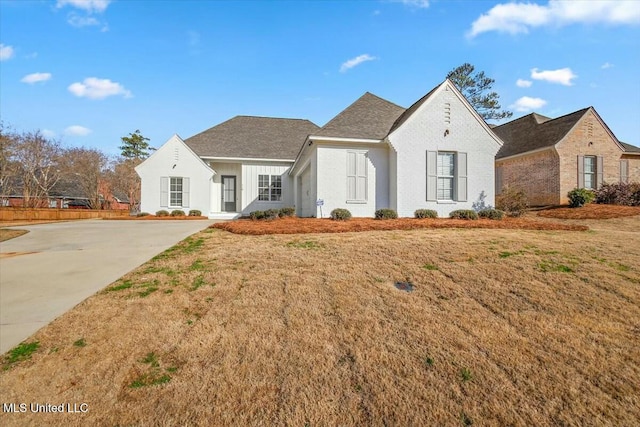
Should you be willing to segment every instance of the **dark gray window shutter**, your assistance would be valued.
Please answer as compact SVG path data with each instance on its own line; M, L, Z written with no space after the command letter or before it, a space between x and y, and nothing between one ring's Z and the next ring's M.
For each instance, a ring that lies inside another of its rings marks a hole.
M182 207L189 207L190 201L190 178L184 176L183 180L183 184L182 188L183 192L182 197Z
M578 155L577 160L577 176L578 174L577 187L580 188L584 188L584 156L580 155Z
M427 151L426 164L427 179L426 198L427 201L436 201L437 197L437 151Z
M628 181L628 160L624 159L620 161L620 182L623 183L627 183Z
M456 156L456 200L462 202L467 201L467 153L459 152Z
M597 179L596 184L596 189L598 189L602 186L603 182L603 157L601 156L597 156L596 175Z
M168 181L168 177L161 177L160 186L161 186L160 193L160 206L163 207L168 207L168 188L169 186Z
M496 195L501 194L502 192L503 172L502 167L496 167L495 172L495 181L496 179L495 187L496 185L495 191Z

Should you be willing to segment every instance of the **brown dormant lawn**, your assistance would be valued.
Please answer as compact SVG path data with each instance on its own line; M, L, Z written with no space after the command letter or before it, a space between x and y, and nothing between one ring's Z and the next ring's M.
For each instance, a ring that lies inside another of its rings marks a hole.
M2 425L466 425L636 425L640 415L640 216L585 222L590 231L543 231L500 229L426 229L330 234L250 236L211 228L193 236L134 271L54 321L4 357L0 378L2 402L87 405L88 413L1 413ZM395 289L396 281L409 281L414 287L413 293Z

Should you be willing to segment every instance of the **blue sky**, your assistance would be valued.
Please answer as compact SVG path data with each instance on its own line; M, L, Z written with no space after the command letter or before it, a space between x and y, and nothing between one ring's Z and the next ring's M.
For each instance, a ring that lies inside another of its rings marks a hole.
M38 129L68 146L94 147L116 156L121 137L139 128L157 148L175 133L186 138L237 115L307 118L321 126L368 90L406 108L443 80L449 70L468 61L497 81L493 88L500 94L502 106L514 111L514 118L534 111L554 118L593 105L620 140L640 146L640 1L532 1L528 2L419 0L377 1L224 1L58 0L42 1L0 0L0 116L4 123L19 131Z

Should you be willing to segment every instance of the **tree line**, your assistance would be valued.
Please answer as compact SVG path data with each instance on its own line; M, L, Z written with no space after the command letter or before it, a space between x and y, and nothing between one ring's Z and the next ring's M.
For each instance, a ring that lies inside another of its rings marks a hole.
M149 139L143 136L139 130L121 138L120 155L112 158L98 149L85 147L64 147L57 139L45 137L39 130L18 132L0 122L0 197L6 200L11 196L22 197L22 207L41 207L50 197L67 195L84 199L90 209L110 209L109 195L119 194L121 198L126 198L132 211L138 210L140 201L140 181L134 169L139 164L147 157L152 149L149 145Z

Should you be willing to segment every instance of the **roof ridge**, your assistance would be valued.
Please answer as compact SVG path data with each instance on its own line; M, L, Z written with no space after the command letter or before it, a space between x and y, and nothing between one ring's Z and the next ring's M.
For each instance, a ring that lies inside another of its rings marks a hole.
M401 106L400 105L386 99L369 91L366 91L359 99L363 96L367 94L368 94L377 98L388 103L398 107L406 110L406 108Z
M254 115L250 115L240 114L242 115L237 115L232 117L226 121L241 117L252 118L261 118L279 120L293 120L308 121L312 123L314 123L309 119L303 118L281 117L266 116Z
M546 124L550 122L565 118L574 114L579 113L583 113L580 115L584 115L584 113L590 109L594 107L590 106L588 107L571 112L558 117L552 118L549 120L542 123L540 124Z

